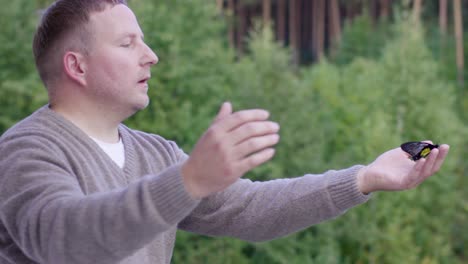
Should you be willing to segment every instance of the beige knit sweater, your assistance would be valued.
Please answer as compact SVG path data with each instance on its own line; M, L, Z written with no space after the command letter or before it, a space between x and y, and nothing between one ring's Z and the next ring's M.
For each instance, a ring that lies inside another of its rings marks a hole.
M355 166L345 170L329 171L320 175L307 175L296 178L257 182L241 179L224 191L202 200L193 200L184 188L180 173L180 165L188 157L175 143L155 135L132 130L122 124L119 128L125 150L125 164L123 169L119 168L99 147L96 143L74 125L45 106L13 127L0 137L0 263L85 264L127 263L138 264L170 263L175 239L175 233L178 228L210 236L229 236L251 241L263 241L283 236L343 213L349 208L364 202L370 198L359 192L356 183L356 173L362 166Z

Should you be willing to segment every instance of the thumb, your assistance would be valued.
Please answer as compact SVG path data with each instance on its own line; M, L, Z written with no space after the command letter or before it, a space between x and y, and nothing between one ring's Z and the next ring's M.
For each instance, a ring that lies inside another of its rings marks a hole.
M213 122L214 123L215 123L224 118L232 113L232 106L230 102L224 102L221 107L218 113Z

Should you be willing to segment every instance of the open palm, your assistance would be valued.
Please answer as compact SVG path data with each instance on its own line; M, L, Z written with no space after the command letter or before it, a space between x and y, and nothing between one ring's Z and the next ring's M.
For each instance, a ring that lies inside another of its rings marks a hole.
M383 190L388 191L395 191L409 189L413 188L417 186L430 176L437 172L440 168L449 150L449 145L443 144L437 149L433 149L428 157L419 160L415 162L409 159L409 155L400 148L396 148L388 151L380 155L377 159L362 170L358 176L359 186L364 193Z

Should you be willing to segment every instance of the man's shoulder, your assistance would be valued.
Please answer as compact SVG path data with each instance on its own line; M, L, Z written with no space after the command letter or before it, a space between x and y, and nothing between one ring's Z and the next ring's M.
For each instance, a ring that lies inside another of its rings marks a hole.
M18 122L8 129L1 135L0 139L0 143L5 140L9 138L16 137L20 137L35 134L39 134L44 131L52 128L48 124L47 120L47 116L44 112L46 111L45 106L40 108L28 116Z
M74 146L85 142L84 137L72 125L68 123L62 118L49 109L48 105L47 105L40 108L30 115L17 123L6 131L0 138L0 152L4 151L9 154L13 151L29 150L33 149L37 151L48 152L52 155L52 153L57 153L65 149L70 150L75 149Z

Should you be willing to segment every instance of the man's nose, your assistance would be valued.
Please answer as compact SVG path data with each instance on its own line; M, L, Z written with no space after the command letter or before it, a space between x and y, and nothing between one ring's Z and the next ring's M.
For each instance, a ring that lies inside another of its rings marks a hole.
M149 65L153 65L157 64L159 60L158 57L153 51L150 47L145 44L144 45L144 58L142 62L144 65L149 64Z

